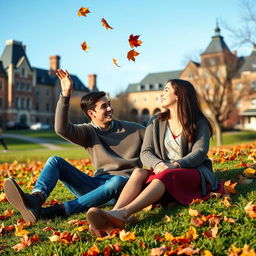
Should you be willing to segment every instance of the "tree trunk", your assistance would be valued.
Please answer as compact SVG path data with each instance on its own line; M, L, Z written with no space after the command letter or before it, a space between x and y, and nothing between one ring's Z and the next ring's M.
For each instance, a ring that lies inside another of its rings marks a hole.
M214 126L215 126L216 138L217 145L220 146L223 144L222 137L222 129L219 123L215 120L213 120Z

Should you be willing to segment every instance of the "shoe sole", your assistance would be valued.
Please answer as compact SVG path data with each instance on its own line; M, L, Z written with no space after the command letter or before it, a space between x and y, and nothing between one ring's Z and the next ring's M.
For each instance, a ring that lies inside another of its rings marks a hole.
M9 203L20 212L25 222L37 223L36 222L37 220L35 215L34 215L32 211L31 211L26 207L25 202L17 186L18 186L14 180L10 179L6 179L4 183L4 191L6 196Z

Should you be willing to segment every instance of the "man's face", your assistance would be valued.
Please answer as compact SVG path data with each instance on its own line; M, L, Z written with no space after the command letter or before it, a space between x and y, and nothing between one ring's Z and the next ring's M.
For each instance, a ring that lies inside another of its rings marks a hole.
M113 110L109 99L105 96L104 96L97 102L94 110L88 110L88 113L93 123L98 124L96 125L105 124L111 122L113 118Z

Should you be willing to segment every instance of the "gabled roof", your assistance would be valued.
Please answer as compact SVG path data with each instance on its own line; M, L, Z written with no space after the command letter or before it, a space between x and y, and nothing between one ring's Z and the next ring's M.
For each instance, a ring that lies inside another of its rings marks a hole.
M240 72L250 71L254 71L255 73L256 69L256 49L254 49L251 54L250 56L245 57L244 62L244 63L241 67L239 71Z
M168 80L175 79L179 78L180 73L181 75L182 70L177 70L179 71L173 71L154 73L150 73L143 79L138 83L129 84L127 90L126 89L127 92L144 91L157 91L162 90L162 87L157 87L153 85L165 85L165 84ZM149 86L152 85L152 88ZM143 86L143 90L142 88Z
M36 83L42 85L48 85L53 86L57 83L58 79L56 75L51 75L49 74L49 70L38 68L34 68L34 69L36 72ZM79 91L89 92L89 90L77 76L72 74L70 75L73 81L73 86L74 90Z
M5 69L10 65L8 64L13 64L15 67L22 57L25 57L26 60L30 68L31 68L31 66L25 52L25 46L22 45L22 42L17 41L13 40L7 40L6 43L6 45L2 54L1 59L2 62Z
M218 23L215 29L215 34L216 35L212 36L212 40L206 49L201 55L220 52L226 52L224 51L231 53L230 50L226 44L223 38L220 34L220 29L218 25Z

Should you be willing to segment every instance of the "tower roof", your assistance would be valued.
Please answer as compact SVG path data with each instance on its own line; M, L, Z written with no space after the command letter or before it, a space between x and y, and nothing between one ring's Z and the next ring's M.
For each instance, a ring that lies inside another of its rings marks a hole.
M211 53L222 52L226 51L230 53L231 53L230 50L226 44L223 38L220 33L221 30L217 21L216 27L214 31L215 31L215 35L213 37L212 35L212 40L206 49L203 53L202 55Z
M7 68L9 64L13 64L15 67L19 61L24 56L30 67L31 67L25 51L25 47L26 46L22 45L22 42L13 40L7 40L6 43L6 45L2 54L1 59L0 59L3 63L4 68Z

